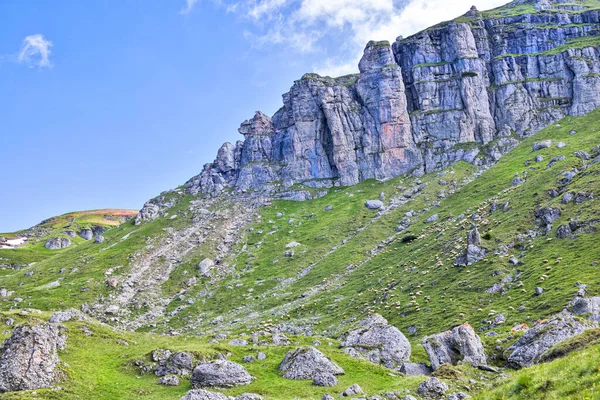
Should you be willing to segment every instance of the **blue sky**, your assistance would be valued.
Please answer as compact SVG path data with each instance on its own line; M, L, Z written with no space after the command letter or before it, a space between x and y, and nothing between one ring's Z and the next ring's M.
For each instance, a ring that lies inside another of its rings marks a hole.
M3 167L0 176L0 233L25 228L51 216L71 211L100 208L140 208L147 199L181 184L201 171L203 164L212 161L222 142L242 139L236 129L258 109L271 115L281 106L281 95L307 71L335 76L357 71L357 63L367 40L394 40L397 35L409 35L437 22L465 13L474 1L480 10L504 4L503 0L448 0L52 0L0 0L0 88L0 159Z

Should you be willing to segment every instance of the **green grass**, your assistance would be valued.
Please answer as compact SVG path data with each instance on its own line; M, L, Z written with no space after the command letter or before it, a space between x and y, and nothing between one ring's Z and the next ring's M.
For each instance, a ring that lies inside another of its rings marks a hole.
M133 217L137 214L137 210L109 209L96 210L82 211L69 213L47 219L29 229L8 233L0 233L0 237L11 239L27 236L28 240L25 245L12 249L0 249L0 267L4 267L0 274L7 273L6 267L13 268L20 268L49 258L65 250L49 250L44 247L46 240L50 238L69 238L73 246L88 242L78 236L72 238L66 235L65 231L78 232L85 228L98 227L108 229L119 226L122 222Z

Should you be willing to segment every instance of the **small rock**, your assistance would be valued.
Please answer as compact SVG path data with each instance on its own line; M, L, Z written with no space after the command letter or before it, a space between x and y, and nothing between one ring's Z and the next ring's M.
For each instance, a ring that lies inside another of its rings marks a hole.
M424 221L425 223L429 223L434 222L440 219L438 214L433 214Z
M535 290L535 295L538 296L542 294L544 290L540 287L536 287Z
M369 209L373 210L382 209L384 206L383 202L379 200L368 200L365 202L365 206Z
M168 386L177 386L181 383L180 382L178 377L174 375L169 375L161 377L158 381L158 384Z

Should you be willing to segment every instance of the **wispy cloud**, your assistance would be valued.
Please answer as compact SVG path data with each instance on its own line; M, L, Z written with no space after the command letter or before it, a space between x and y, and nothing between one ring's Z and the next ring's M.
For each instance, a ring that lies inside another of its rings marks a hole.
M327 50L329 55L322 63L314 66L315 71L322 74L334 76L355 72L365 44L370 40L393 40L400 35L411 35L432 25L467 12L472 4L473 0L399 0L236 0L224 5L228 12L236 14L252 22L255 29L248 29L244 36L256 47L279 46L288 51L303 53ZM481 10L503 5L508 0L475 0L476 4ZM331 37L342 38L335 52L331 52Z
M181 11L180 9L180 14L187 14L192 11L194 7L198 2L200 0L186 0L186 5Z
M54 45L48 40L46 40L42 34L34 34L26 37L23 41L21 49L17 57L17 62L27 64L29 67L48 68L52 67L49 57L51 53L50 47Z

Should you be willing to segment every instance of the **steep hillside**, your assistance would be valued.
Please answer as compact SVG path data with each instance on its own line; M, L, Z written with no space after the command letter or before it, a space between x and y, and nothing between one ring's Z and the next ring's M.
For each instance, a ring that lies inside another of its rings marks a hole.
M364 398L412 399L407 397L463 399L462 391L476 398L597 398L600 303L599 203L595 193L600 185L600 1L517 0L495 10L480 12L473 7L467 14L393 43L369 42L359 66L360 74L336 78L307 74L282 97L284 105L272 118L259 112L239 127L245 141L223 145L215 160L185 184L149 200L137 215L120 209L63 215L5 238L29 237L25 248L0 249L0 319L7 324L5 347L16 353L54 336L55 340L40 350L57 349L51 359L64 361L55 376L44 377L56 387L35 392L45 398L178 398L192 388L211 386L194 377L238 379L218 391L239 400L258 399L242 395L250 391L271 399L312 398L332 399L356 382L365 390ZM4 365L20 358L0 349L0 393L6 388L32 389L25 380L17 381ZM191 392L186 399L225 399L221 395ZM5 398L28 398L30 391L7 394ZM38 325L34 328L15 327L21 323ZM422 383L430 375L440 379Z
M382 182L368 181L352 187L330 189L324 197L304 202L231 197L200 201L179 189L163 194L163 202L174 203L161 218L138 226L131 221L106 232L104 244L83 243L35 265L2 277L2 285L14 293L3 299L4 319L15 319L14 324L48 318L46 313L7 311L13 307L51 310L77 306L109 324L139 330L132 334L90 321L66 323L68 337L66 350L58 354L67 364L68 379L60 385L62 390L37 390L40 398L84 397L90 393L108 398L178 398L192 387L186 378L176 387L156 385L158 376L138 369L153 364L149 352L161 348L191 352L199 359L211 360L220 353L229 353L228 359L244 365L256 379L251 385L218 390L230 396L252 391L269 399L318 398L325 393L338 393L357 382L370 397L392 392L416 395L424 377L412 377L348 356L337 339L345 330L354 329L357 321L377 311L405 334L412 346L411 362L429 362L421 342L423 337L468 321L480 334L491 365L506 367L507 350L521 335L524 324L532 328L571 304L585 283L584 296L598 296L598 234L596 227L600 212L592 192L600 180L600 110L583 117L569 117L527 139L485 172L463 162L443 172ZM450 386L447 392L465 391L476 398L595 398L600 376L597 368L598 334L593 329L548 351L548 362L518 371L505 368L501 374L464 365L443 367L433 374ZM319 341L319 349L347 371L333 388L313 386L310 381L292 381L282 378L277 368L287 351ZM479 229L484 257L467 266L461 260L472 223ZM285 332L291 341L274 346L253 342L256 337L274 341L276 332ZM243 357L265 352L267 361L244 363ZM383 209L369 210L364 202L382 198ZM544 210L558 209L549 228ZM5 398L28 398L30 392L14 392Z
M103 209L69 213L48 219L28 229L10 233L0 233L0 267L20 268L34 262L40 261L53 255L56 250L99 237L105 230L119 225L135 216L138 212L133 210Z

